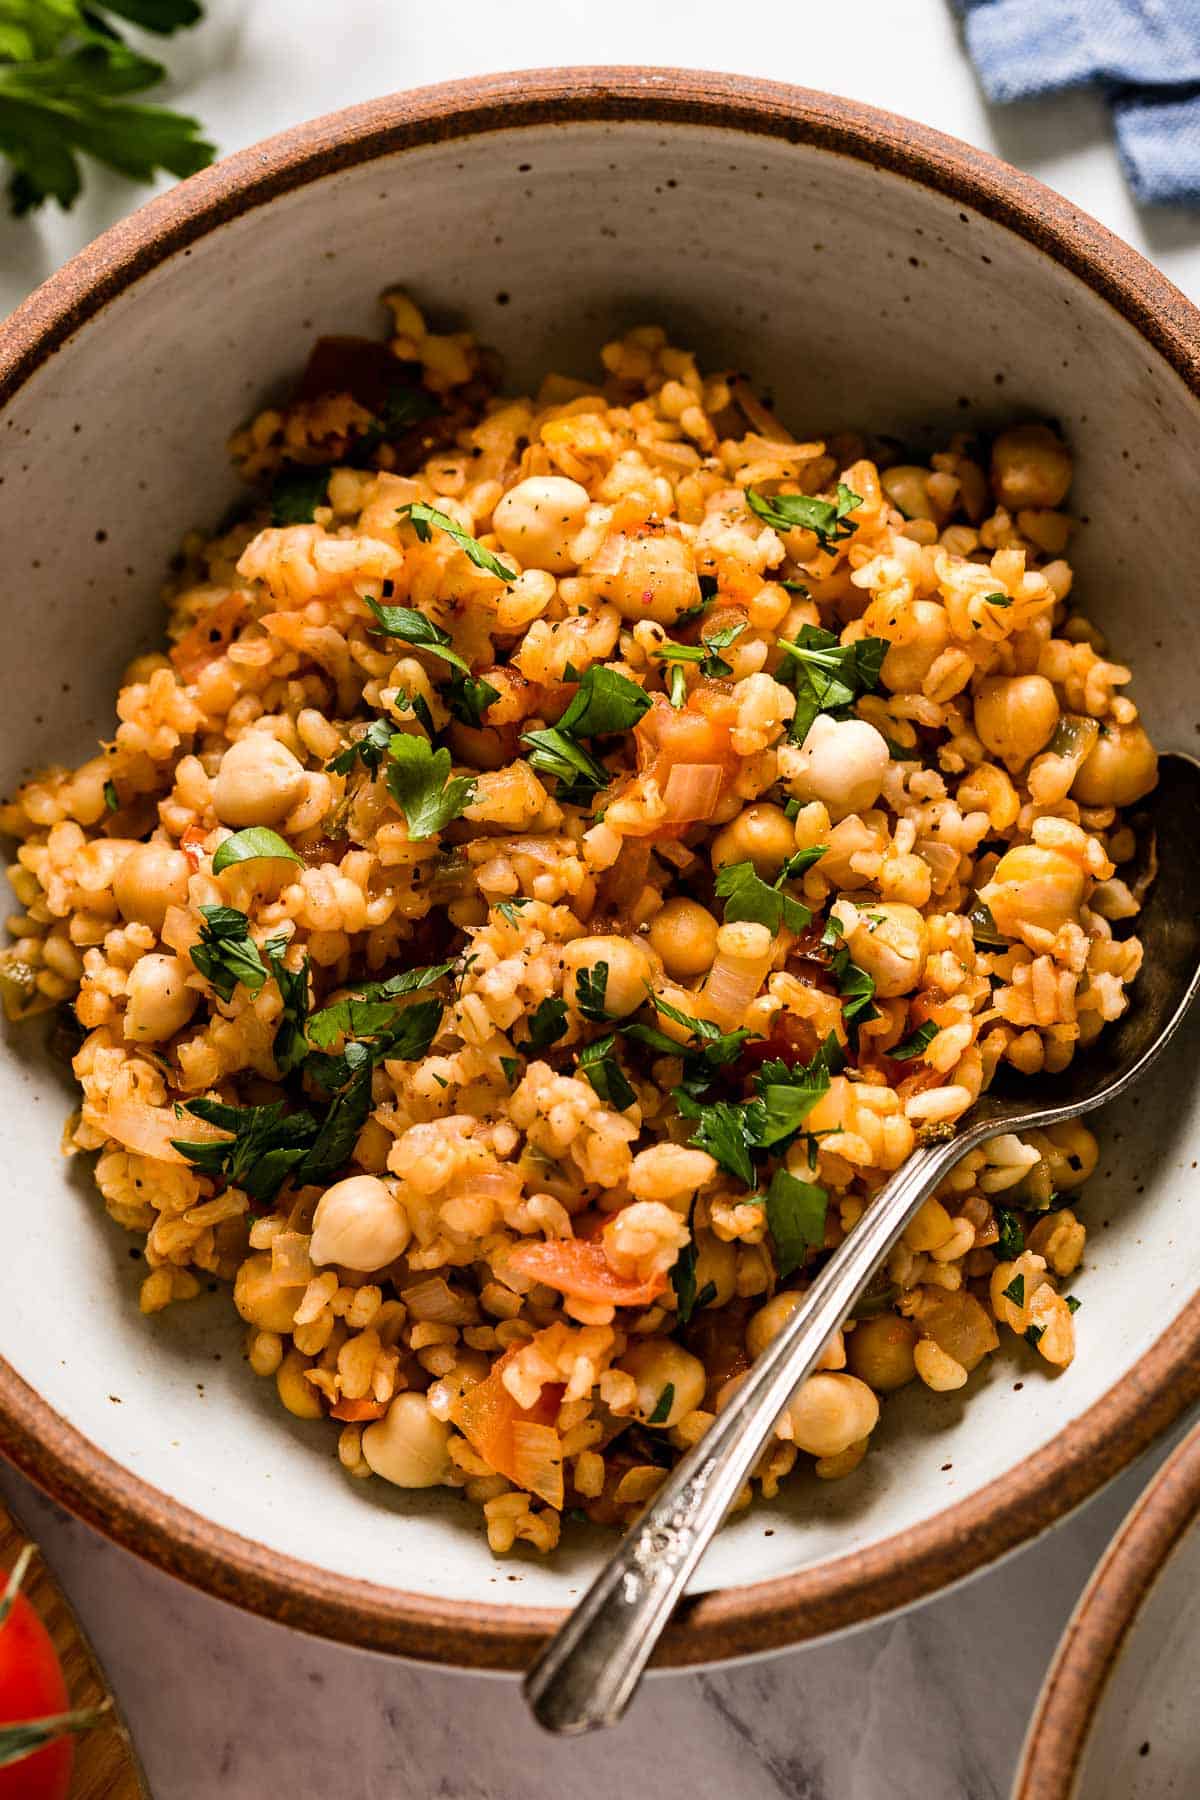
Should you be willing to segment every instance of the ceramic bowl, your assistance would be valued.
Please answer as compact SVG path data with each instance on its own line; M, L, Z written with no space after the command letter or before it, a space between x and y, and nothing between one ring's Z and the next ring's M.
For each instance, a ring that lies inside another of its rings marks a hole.
M1194 1600L1200 1585L1200 1431L1197 1427L1178 1447L1136 1502L1086 1588L1063 1635L1032 1720L1012 1800L1188 1800L1196 1794L1200 1769L1200 1716L1196 1704L1196 1683L1200 1660L1200 1620Z
M932 446L957 429L1034 415L1056 417L1077 449L1078 590L1139 674L1135 691L1160 744L1195 743L1194 480L1200 453L1200 315L1151 267L1066 202L1005 165L904 119L770 83L669 71L572 70L503 76L392 97L321 120L237 156L152 202L63 269L0 329L4 661L8 674L0 784L110 733L117 676L132 651L159 642L158 580L185 527L218 518L237 490L223 447L227 430L288 381L316 333L380 330L375 294L399 280L438 316L468 319L503 352L517 387L551 367L593 372L605 337L637 321L662 320L711 365L748 368L798 430L864 425ZM327 1429L294 1421L245 1367L229 1296L216 1293L147 1321L135 1309L138 1266L128 1238L106 1221L85 1169L58 1154L70 1089L26 1029L7 1034L0 1059L0 1152L6 1169L0 1301L0 1443L57 1498L158 1564L222 1596L298 1626L375 1648L477 1667L519 1667L598 1564L602 1540L572 1536L552 1560L495 1560L462 1502L346 1481ZM1195 1032L1129 1105L1104 1120L1105 1154L1085 1205L1094 1248L1079 1284L1081 1355L1058 1381L1017 1345L950 1398L911 1388L887 1408L875 1449L852 1480L795 1480L784 1502L740 1516L719 1538L661 1654L677 1664L748 1653L847 1627L929 1595L1047 1528L1118 1470L1200 1392L1200 1245L1187 1209L1195 1135Z

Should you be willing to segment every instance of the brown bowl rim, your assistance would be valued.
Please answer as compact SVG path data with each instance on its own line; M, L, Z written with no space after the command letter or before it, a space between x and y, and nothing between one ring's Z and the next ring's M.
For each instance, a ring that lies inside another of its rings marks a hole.
M915 180L1012 231L1076 275L1125 317L1195 393L1200 395L1200 312L1144 258L1061 196L985 152L901 116L811 90L746 77L673 69L578 67L486 76L390 95L304 124L236 154L166 192L114 226L35 291L0 328L0 406L74 332L123 290L219 224L301 185L388 153L499 130L596 121L715 127L824 149ZM682 1606L658 1649L656 1665L678 1667L739 1657L841 1631L915 1603L963 1579L1049 1527L1118 1474L1200 1394L1200 1297L1195 1297L1127 1374L1049 1444L975 1494L894 1538L785 1577L699 1596ZM218 1527L116 1463L53 1410L7 1364L0 1360L0 1449L56 1499L125 1547L208 1593L298 1629L365 1648L453 1666L504 1671L524 1667L564 1614L554 1609L465 1603L402 1592L319 1568Z
M1200 1429L1198 1425L1175 1449L1129 1511L1081 1595L1056 1650L1029 1727L1012 1800L1072 1800L1088 1741L1107 1687L1141 1611L1171 1557L1200 1516Z

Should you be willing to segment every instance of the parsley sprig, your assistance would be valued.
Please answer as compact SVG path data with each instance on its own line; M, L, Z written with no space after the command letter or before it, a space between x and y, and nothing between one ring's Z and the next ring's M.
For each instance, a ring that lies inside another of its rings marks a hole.
M582 738L605 737L628 732L651 706L651 700L639 685L616 671L598 663L585 669L573 698L555 726L526 732L520 741L527 750L529 763L537 772L553 776L559 784L559 798L583 806L612 782L611 772L578 741Z
M752 488L746 489L746 500L752 512L775 530L790 531L799 528L811 531L817 536L819 548L826 551L851 536L856 528L847 516L863 503L861 498L843 482L838 481L835 500L800 494L766 495Z
M393 723L387 718L375 718L363 734L349 743L325 765L326 772L348 775L358 761L371 774L377 773L387 753L394 731Z
M239 982L253 995L259 992L268 978L268 970L257 944L251 937L248 916L238 909L220 905L203 905L199 908L203 921L200 940L191 947L190 954L194 966L210 983L222 1001L229 1003ZM287 940L281 937L267 942L266 948L282 950Z
M397 508L397 519L408 516L420 542L428 542L434 527L448 535L476 566L512 587L517 575L445 513L424 501L415 501Z
M702 637L700 645L692 645L666 640L653 651L654 655L669 666L667 681L669 698L676 709L683 707L686 697L685 664L696 664L701 676L716 680L733 674L732 666L718 653L729 646L748 628L744 620Z
M888 645L885 639L867 637L845 645L832 633L814 625L803 625L795 641L780 639L779 644L790 660L782 673L791 674L798 702L789 733L793 741L802 743L818 713L826 713L838 718L848 716L858 695L875 689Z
M473 802L476 785L473 777L452 777L450 751L443 747L435 751L427 738L416 734L397 733L390 738L385 778L390 793L403 812L411 839L417 842L431 837L464 812Z
M167 75L163 65L126 44L108 14L164 36L196 23L203 14L197 0L44 0L4 0L0 8L0 151L10 163L9 199L14 214L22 215L54 198L65 210L73 204L82 187L80 151L134 181L150 182L161 168L182 178L208 165L215 147L202 138L197 120L164 108L131 101L127 97L155 86Z
M812 921L811 909L783 891L785 883L800 876L824 854L826 846L821 845L797 852L785 862L774 882L769 884L759 877L751 861L722 865L715 878L715 894L725 900L724 923L749 921L765 924L774 936L783 924L796 935L803 932Z

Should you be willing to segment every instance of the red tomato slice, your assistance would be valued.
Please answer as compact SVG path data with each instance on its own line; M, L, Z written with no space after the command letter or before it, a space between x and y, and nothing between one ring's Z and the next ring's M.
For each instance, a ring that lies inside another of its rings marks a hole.
M64 1679L49 1635L30 1603L18 1594L0 1631L0 1744L7 1724L25 1723L68 1711L70 1704ZM67 1800L75 1753L70 1737L62 1737L33 1754L0 1769L0 1800Z
M619 1274L608 1263L602 1244L594 1241L571 1239L520 1244L509 1254L508 1265L532 1280L542 1283L580 1300L602 1304L637 1306L651 1304L665 1289L668 1281L664 1272L642 1282Z
M170 650L170 659L184 682L192 682L211 661L224 653L248 607L248 597L243 591L235 590L201 616Z
M556 1419L564 1390L563 1384L548 1384L542 1387L537 1404L531 1408L520 1408L503 1382L502 1371L521 1348L515 1344L495 1363L486 1379L463 1392L451 1407L451 1419L489 1466L559 1509L564 1499L560 1458L555 1472L550 1458L542 1454L532 1458L529 1432L518 1432L517 1427L539 1427L543 1438ZM529 1477L537 1465L546 1477L533 1486ZM537 1447L544 1452L544 1440Z
M388 1411L388 1403L363 1398L355 1399L341 1398L330 1410L330 1416L345 1422L361 1422L378 1420Z

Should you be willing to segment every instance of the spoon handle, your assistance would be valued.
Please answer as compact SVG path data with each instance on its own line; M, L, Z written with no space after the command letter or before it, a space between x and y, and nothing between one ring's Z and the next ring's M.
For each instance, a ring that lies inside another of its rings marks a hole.
M689 1451L626 1535L589 1590L536 1660L525 1679L524 1692L537 1720L550 1731L574 1734L617 1722L629 1703L660 1636L709 1543L758 1460L794 1390L812 1370L826 1346L912 1216L971 1143L969 1137L918 1149L881 1189L858 1224L824 1266L778 1336L760 1356L701 1441Z

